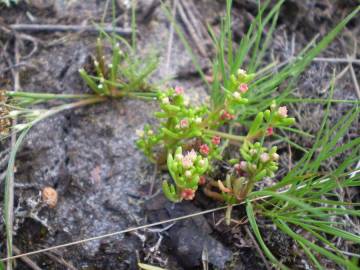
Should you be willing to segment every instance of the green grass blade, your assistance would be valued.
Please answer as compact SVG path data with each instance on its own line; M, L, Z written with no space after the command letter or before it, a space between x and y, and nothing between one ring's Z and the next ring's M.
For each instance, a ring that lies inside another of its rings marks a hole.
M249 222L256 237L261 247L265 254L273 264L280 267L280 269L288 269L287 267L277 260L275 256L273 255L266 245L262 237L258 227L257 224L254 213L252 205L250 201L248 201L246 207L247 216L249 220Z
M342 266L346 266L349 269L354 270L358 269L354 264L347 260L321 247L306 239L299 234L296 233L292 230L290 228L283 220L280 219L275 221L276 224L278 228L279 228L290 236L298 242L300 242L307 246L316 252L330 259L338 264Z
M10 183L14 177L14 171L16 155L22 143L30 128L27 128L21 132L19 136L11 150L10 153L7 170L6 172L5 183L4 206L4 214L6 231L7 245L7 256L10 257L12 256L12 235L13 231L12 224L12 213L13 205L10 205L14 202L10 200L10 194L14 192L14 190L10 190L13 188ZM9 264L13 263L10 260Z

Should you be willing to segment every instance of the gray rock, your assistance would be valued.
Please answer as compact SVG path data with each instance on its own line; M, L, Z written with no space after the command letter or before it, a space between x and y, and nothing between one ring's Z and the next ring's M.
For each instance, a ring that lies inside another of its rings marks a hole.
M225 246L211 235L212 230L205 217L203 216L199 216L180 221L179 221L167 231L168 241L166 242L167 246L170 250L170 254L175 255L178 259L178 260L185 269L190 269L194 267L199 267L202 263L201 259L204 248L208 250L208 259L210 264L220 269L225 269L226 263L232 260L233 256L231 250ZM202 211L191 203L185 202L174 204L167 201L162 194L145 203L148 210L150 221L154 222L191 214Z

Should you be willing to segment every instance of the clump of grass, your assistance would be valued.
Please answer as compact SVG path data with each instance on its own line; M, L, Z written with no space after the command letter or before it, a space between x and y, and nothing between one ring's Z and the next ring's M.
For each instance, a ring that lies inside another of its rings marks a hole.
M334 243L333 239L338 238L348 242L352 247L360 243L359 232L355 220L360 216L356 208L360 204L338 198L337 191L352 187L358 187L360 183L360 178L358 173L351 176L353 171L359 170L354 165L358 160L360 149L360 138L353 139L339 147L336 146L338 139L345 135L350 126L358 120L360 110L356 107L348 112L333 128L325 128L326 115L323 122L323 129L318 133L316 142L312 148L285 177L273 186L260 191L254 191L248 195L247 212L250 223L259 242L268 258L276 265L283 269L288 269L271 252L265 243L254 216L261 216L275 225L280 230L294 239L299 249L303 251L316 269L323 269L324 265L321 256L347 269L358 269L356 265L356 256L350 252L344 252ZM339 165L337 169L324 174L319 172L319 166L328 159L339 155L347 151L347 156ZM250 200L262 196L271 196L271 199L251 203ZM323 149L321 154L315 157L314 152L319 148Z
M94 59L95 74L91 74L84 69L80 69L79 73L86 83L88 87L92 90L92 94L62 94L38 93L15 91L17 92L1 90L2 101L1 102L1 131L3 136L10 133L9 126L11 120L17 118L19 123L11 128L13 132L20 132L32 127L39 122L51 116L63 111L98 103L104 102L110 99L133 98L147 100L153 100L156 96L155 87L148 83L148 79L157 66L157 59L153 54L146 58L139 58L129 44L119 36L110 36L106 34L106 40L111 43L112 51L112 56L110 60L107 60L103 48L103 39L99 38L97 41L97 50L96 59ZM39 104L50 104L50 107L44 109L35 107ZM56 100L64 103L52 107L50 102ZM122 42L126 48L126 52L122 51L117 41Z

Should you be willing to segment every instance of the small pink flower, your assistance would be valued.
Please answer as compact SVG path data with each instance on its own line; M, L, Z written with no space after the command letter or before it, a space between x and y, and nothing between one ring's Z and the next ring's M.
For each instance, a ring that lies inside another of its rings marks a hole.
M234 115L233 115L226 111L223 111L220 117L222 121L223 120L230 120L234 119Z
M264 163L268 162L270 159L270 158L269 154L265 153L262 153L260 156L260 160Z
M204 176L200 176L199 183L199 185L204 185L206 182L206 177Z
M195 191L192 189L185 189L183 190L182 190L181 194L181 198L185 200L193 200L195 196Z
M241 170L240 164L235 164L234 167L235 171L240 175L243 173L242 168Z
M208 155L210 150L209 146L206 144L202 144L199 149L200 153L204 155Z
M177 87L176 85L175 90L176 95L182 95L184 93L184 89L182 87L178 86Z
M287 115L288 111L286 106L282 106L284 107L279 107L278 112L281 117L287 117Z
M187 128L189 125L189 121L186 119L182 119L180 122L180 127L183 128Z
M216 145L219 145L221 141L221 140L220 136L214 136L212 139L212 143Z
M186 154L186 158L187 157L192 161L194 161L196 159L197 155L194 149L191 150L191 151Z
M241 161L239 164L239 168L244 171L247 169L247 162L245 161Z
M184 158L183 156L182 162L182 166L186 169L188 169L192 167L193 166L193 162L189 156L185 156Z
M272 127L268 127L267 130L267 135L269 136L273 135L273 128Z
M239 87L239 91L242 93L244 93L248 91L248 85L245 83L241 83Z

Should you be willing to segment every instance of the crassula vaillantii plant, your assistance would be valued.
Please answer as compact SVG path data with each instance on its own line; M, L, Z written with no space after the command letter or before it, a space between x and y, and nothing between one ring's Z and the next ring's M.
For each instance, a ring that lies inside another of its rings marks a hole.
M245 70L241 69L231 76L228 89L223 89L224 97L224 102L215 108L206 104L200 105L191 105L182 88L178 86L164 91L158 91L157 98L161 111L153 114L159 121L159 126L155 128L146 125L143 130L136 131L139 137L137 145L151 161L163 167L166 166L172 178L173 182L164 181L162 186L165 197L174 202L193 199L199 186L203 185L205 194L212 198L232 204L244 200L246 196L253 188L256 182L260 181L267 177L274 177L278 167L279 156L276 152L276 146L269 149L263 146L264 138L273 135L275 128L292 125L295 120L289 117L286 106L278 106L274 101L268 110L258 113L248 128L245 137L220 131L238 121L237 114L242 105L244 110L248 104L247 94L251 89L250 83L254 78L255 74L248 74ZM214 170L214 164L217 159L227 162L232 166L227 173L226 179L211 179L211 174ZM229 141L240 145L239 151L241 158L234 157L230 160L224 160L224 153Z

